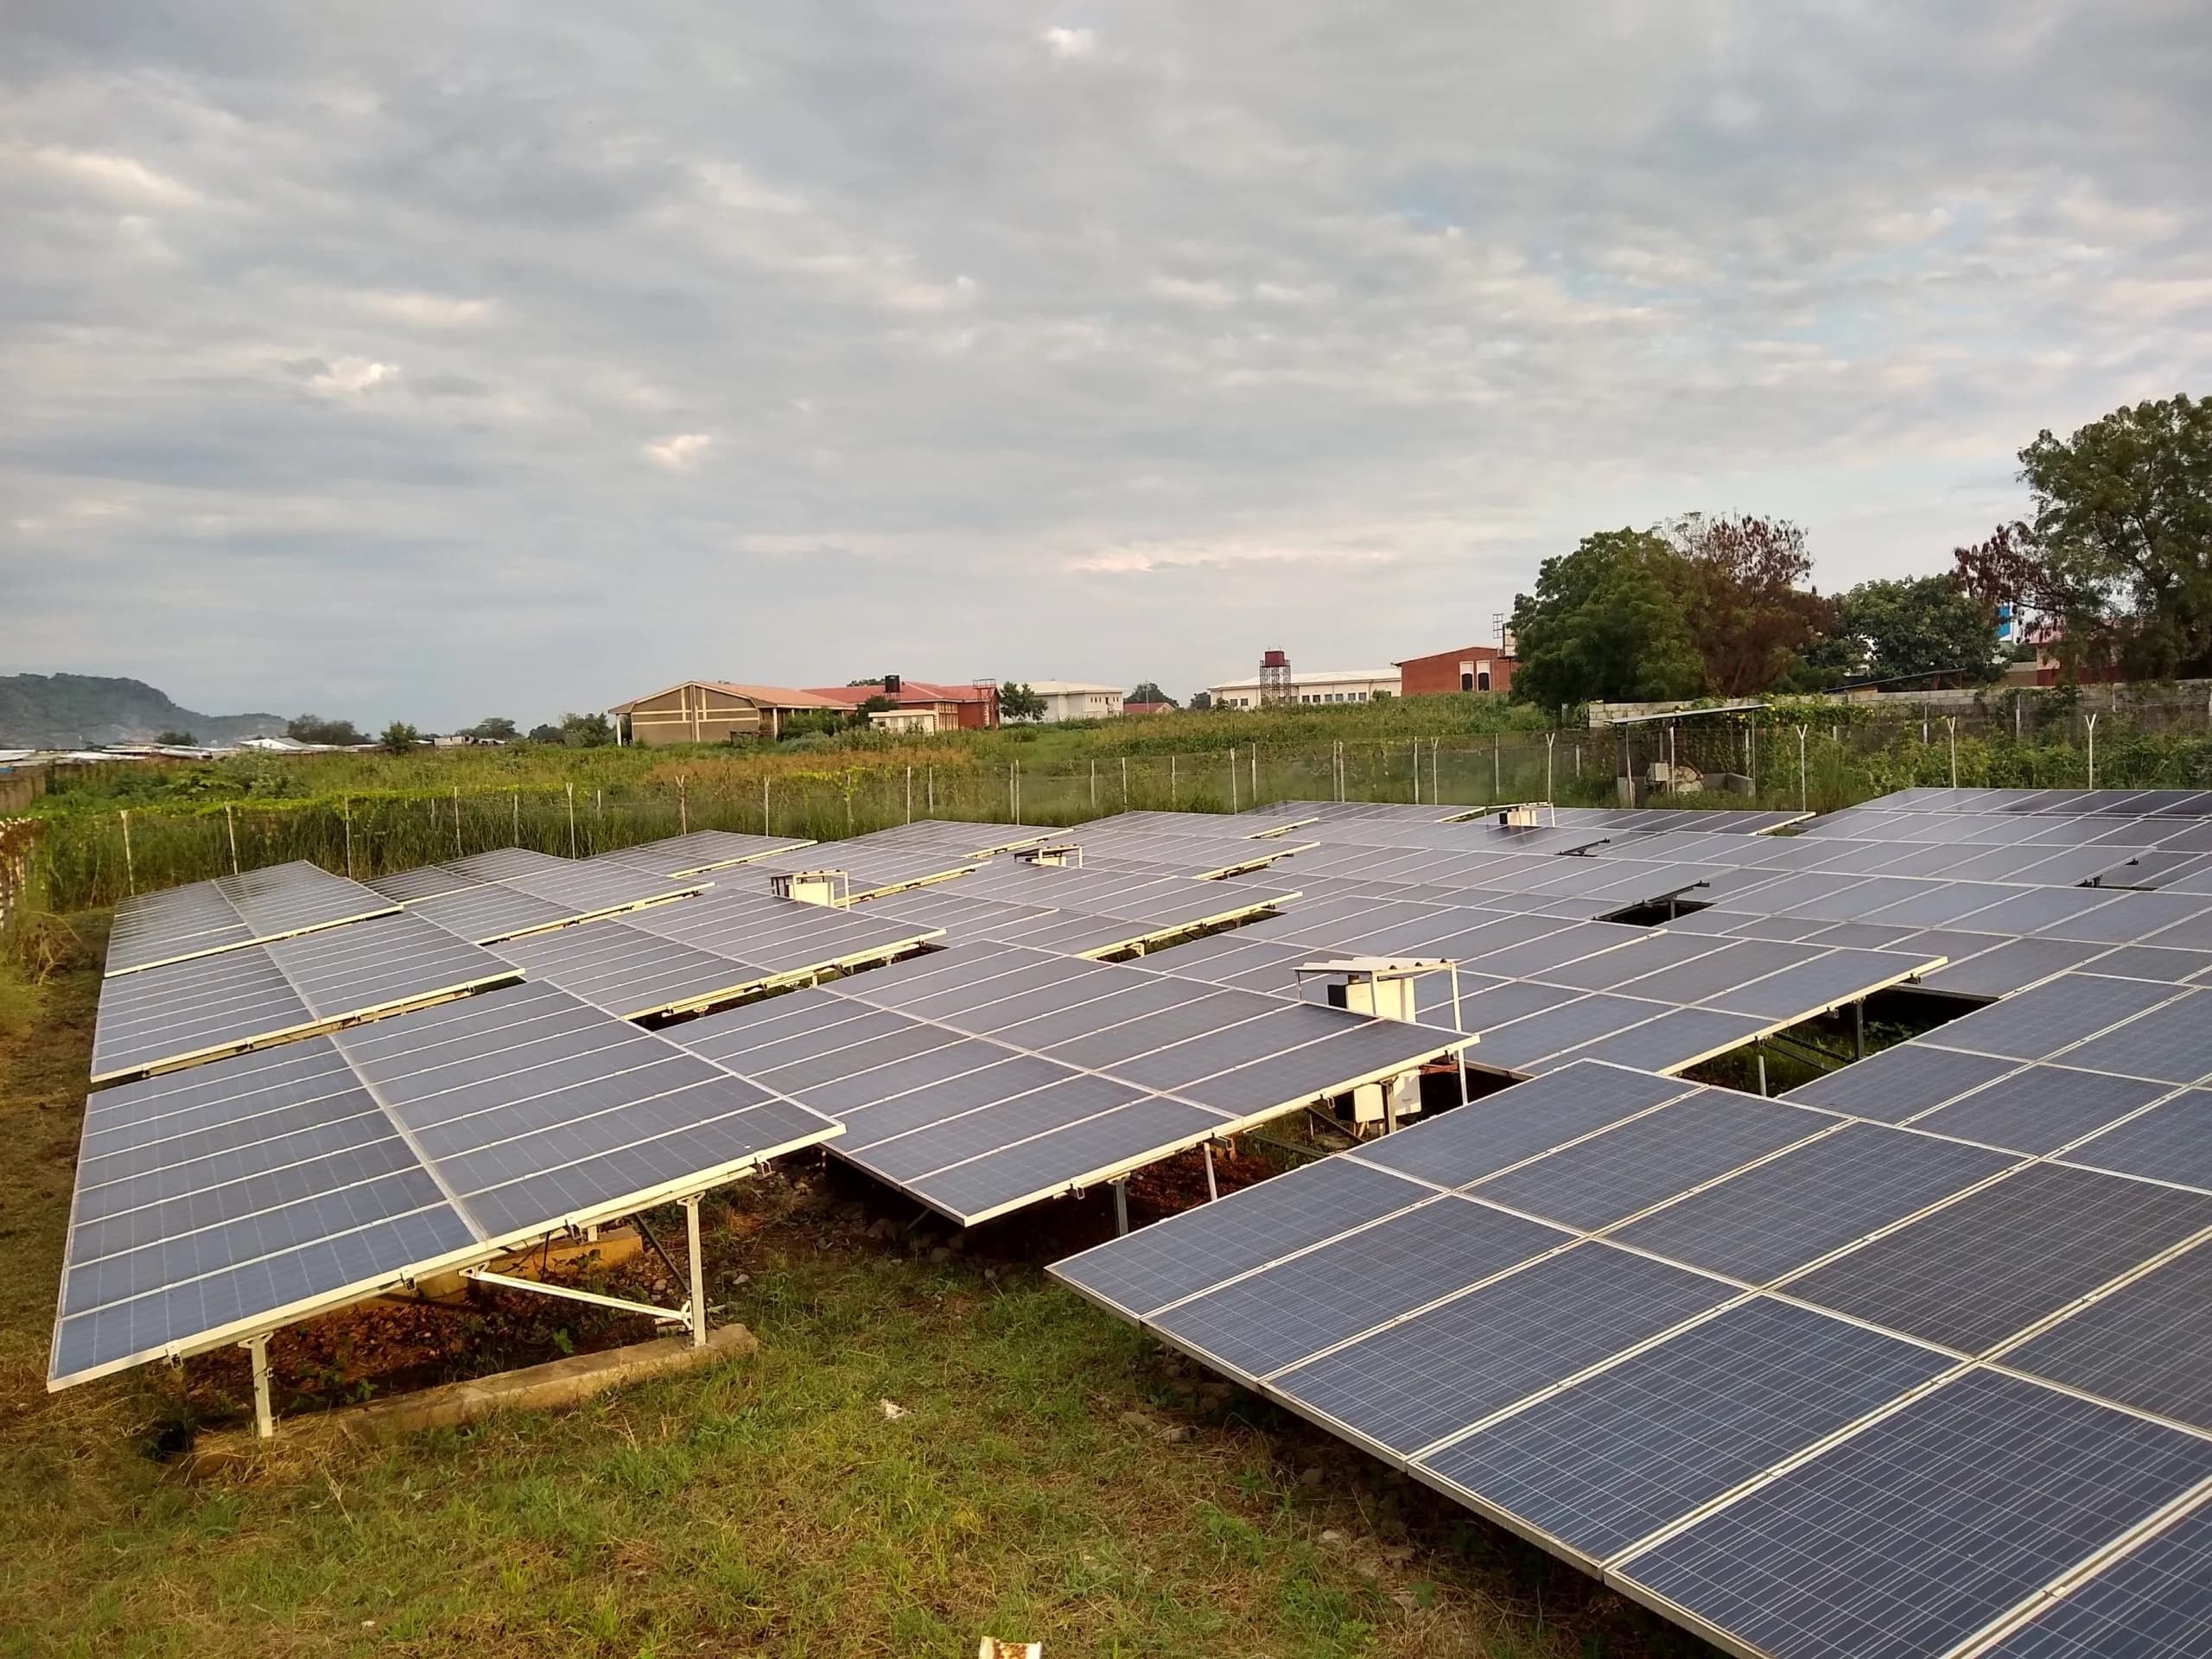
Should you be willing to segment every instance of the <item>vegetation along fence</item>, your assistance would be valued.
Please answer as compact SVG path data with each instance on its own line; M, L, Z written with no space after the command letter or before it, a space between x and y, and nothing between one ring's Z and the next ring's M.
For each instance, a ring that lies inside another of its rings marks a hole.
M404 790L268 803L250 799L51 813L31 860L56 911L110 905L126 894L301 858L358 879L507 845L577 857L706 827L829 841L928 817L1064 826L1129 809L1228 812L1284 799L1389 801L1470 807L1534 799L1593 805L1624 800L1632 778L1637 804L1745 805L1825 811L1910 785L2212 786L2212 737L2201 717L2193 730L2153 729L2120 715L2039 709L2032 720L2003 708L1965 715L1872 720L1828 703L1744 715L1704 716L1634 727L1224 748L1045 762L884 763L862 750L815 770L740 779L702 766L702 777L599 784ZM1656 763L1703 773L1701 792L1671 796L1655 778Z

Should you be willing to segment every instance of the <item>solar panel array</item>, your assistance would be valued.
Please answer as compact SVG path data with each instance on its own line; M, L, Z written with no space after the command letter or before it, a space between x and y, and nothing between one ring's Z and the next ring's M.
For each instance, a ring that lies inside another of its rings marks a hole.
M2212 1188L2120 1174L1806 1103L1767 1101L1598 1064L1580 1064L1058 1262L1053 1274L1095 1300L1736 1650L1788 1656L1941 1653L1989 1630L2073 1605L2053 1591L2106 1565L2112 1547L2211 1494ZM2166 1629L2193 1604L2149 1610L2106 1595L2089 1629ZM2132 1576L2170 1591L2209 1563L2166 1547Z
M565 926L588 918L619 914L700 892L711 884L702 876L663 874L628 863L558 858L521 849L505 849L378 878L373 886L412 912L476 944L489 944Z
M767 894L720 887L709 894L504 942L489 948L531 979L556 984L626 1018L639 1019L702 1010L799 981L906 954L941 933L938 928L871 908L862 913L779 898Z
M416 916L403 912L111 976L103 982L93 1041L92 1077L97 1084L183 1065L449 998L514 979L513 966Z
M704 830L598 855L588 862L629 865L666 877L702 875L745 864L770 855L791 852L815 843L806 839Z
M830 984L668 1028L669 1037L739 1074L800 1098L846 1126L833 1152L965 1225L1062 1193L1083 1190L1192 1146L1226 1136L1304 1104L1448 1057L1465 1040L1452 1030L1369 1018L1009 945L963 944Z
M564 1225L584 1226L730 1179L766 1158L835 1136L835 1122L549 986L515 985L388 1020L134 1083L92 1096L86 1108L48 1381L57 1389L166 1355L183 1355L501 1253Z
M395 906L381 893L302 861L124 899L116 908L105 972L111 976L297 935L390 912Z

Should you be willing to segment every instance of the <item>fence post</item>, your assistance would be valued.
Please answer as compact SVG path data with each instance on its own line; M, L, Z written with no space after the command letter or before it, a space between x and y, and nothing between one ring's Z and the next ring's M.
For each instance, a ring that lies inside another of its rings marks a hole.
M518 787L512 793L511 844L518 848L520 844L519 807L519 791Z
M1259 804L1259 785L1257 775L1257 746L1256 741L1250 750L1250 779L1251 783L1250 798L1253 807L1256 808Z
M1546 732L1547 751L1546 799L1549 803L1554 800L1554 774L1555 744L1557 734L1555 730Z
M1412 800L1414 804L1419 804L1421 800L1419 791L1420 783L1419 742L1416 738L1411 745L1411 755Z
M935 810L934 799L934 768L931 766L925 769L926 810L932 817Z
M1797 728L1800 773L1801 813L1808 811L1808 794L1807 774L1807 727L1801 723Z
M1493 802L1502 798L1502 735L1494 732L1493 753L1493 784L1492 798Z
M763 804L762 833L764 836L770 835L770 779L765 774L762 782L762 801Z
M227 834L234 874L239 874L240 868L236 834L234 812L232 804L226 802L225 805Z
M1956 747L1956 715L1946 715L1946 721L1949 763L1950 787L1955 791L1959 786Z
M565 784L570 858L577 857L577 842L575 811L575 792L573 780Z
M1171 752L1170 760L1170 784L1169 810L1176 810L1179 791L1177 772L1177 757Z
M341 808L343 821L346 874L351 880L354 874L350 807L350 794L341 798Z
M905 821L910 824L913 820L912 807L912 767L910 764L906 766L905 783Z
M1431 804L1440 803L1440 737L1432 737L1430 743L1431 769Z
M452 795L454 823L457 857L463 855L465 849L463 845L458 785L454 785Z
M2088 712L2084 717L2086 722L2088 744L2087 753L2088 787L2093 791L2095 786L2094 760L2094 734L2098 716L2095 712Z
M1128 759L1125 756L1121 759L1121 803L1124 811L1128 807Z
M1758 799L1758 761L1756 744L1757 727L1756 715L1747 716L1747 776L1750 781L1751 799L1755 806Z
M1090 763L1089 790L1090 805L1095 813L1097 803L1097 785L1096 761L1094 758Z
M688 799L687 779L680 775L677 781L679 799L679 834L688 835Z
M1228 769L1230 788L1232 813L1239 810L1237 792L1238 787L1236 747L1232 745L1229 751Z
M126 868L127 893L135 896L135 861L133 854L129 811L126 808L120 812Z

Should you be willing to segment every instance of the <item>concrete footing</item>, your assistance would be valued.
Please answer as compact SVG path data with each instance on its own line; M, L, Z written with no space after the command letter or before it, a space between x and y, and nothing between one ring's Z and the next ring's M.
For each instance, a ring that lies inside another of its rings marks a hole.
M319 1448L343 1440L382 1438L473 1423L505 1410L547 1410L569 1406L619 1386L701 1368L728 1357L757 1353L758 1341L744 1325L728 1323L711 1330L704 1346L696 1346L688 1333L561 1359L478 1379L442 1385L385 1400L279 1421L274 1442L257 1440L250 1427L202 1435L176 1468L188 1479L200 1478L245 1465L270 1453Z

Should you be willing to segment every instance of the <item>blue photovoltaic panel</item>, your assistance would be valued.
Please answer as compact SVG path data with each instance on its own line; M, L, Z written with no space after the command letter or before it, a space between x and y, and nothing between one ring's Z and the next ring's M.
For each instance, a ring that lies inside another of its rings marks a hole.
M1947 1370L1951 1362L1931 1351L1802 1308L1760 1298L1726 1312L1420 1460L1422 1466L1490 1505L1510 1513L1595 1561L1602 1560Z
M2168 1092L2167 1085L2121 1076L2110 1076L2052 1065L2031 1066L1913 1121L1914 1128L2024 1153L2044 1154L2088 1135Z
M1732 1292L1718 1281L1590 1243L1555 1255L1278 1376L1271 1386L1393 1451L1408 1454L1669 1327L1718 1306Z
M2173 988L2139 981L2071 973L1943 1026L1931 1039L1940 1046L2024 1060L2041 1059L2179 995Z
M1158 1330L1232 1370L1256 1378L1572 1241L1571 1235L1457 1197L1445 1196L1180 1304L1151 1321Z
M1853 1124L1750 1168L1630 1224L1618 1234L1622 1242L1752 1284L1764 1284L1951 1196L2015 1164L2018 1160L2002 1153L1865 1124Z
M1141 1317L1203 1289L1433 1196L1430 1189L1348 1160L1332 1157L1245 1188L1054 1264L1053 1274L1083 1291Z
M2189 1090L2091 1138L2063 1154L2069 1162L2160 1181L2212 1190L2212 1090Z
M2102 1570L1988 1650L1988 1659L2200 1659L2212 1649L2212 1503L2200 1506Z
M1803 1659L1918 1659L1948 1650L2212 1473L2212 1443L2025 1381L1969 1371L1627 1562L1623 1577L1760 1651Z
M1617 1067L1582 1064L1489 1096L1359 1147L1355 1155L1367 1161L1446 1187L1463 1185L1690 1092L1693 1086Z
M2212 1197L2050 1164L2028 1164L2004 1178L1789 1283L1789 1294L1969 1354L1979 1352L2212 1224Z
M2018 1071L2017 1060L1956 1052L1917 1040L1889 1048L1791 1090L1785 1097L1791 1103L1893 1123L1902 1122Z
M1839 1125L1824 1115L1724 1090L1702 1090L1471 1187L1477 1197L1577 1230L1595 1230Z
M2004 1356L2004 1364L2212 1432L2212 1248L2200 1245L2114 1290Z

